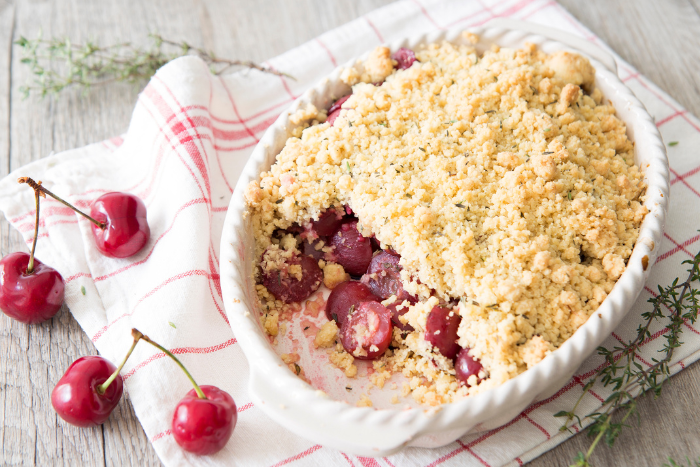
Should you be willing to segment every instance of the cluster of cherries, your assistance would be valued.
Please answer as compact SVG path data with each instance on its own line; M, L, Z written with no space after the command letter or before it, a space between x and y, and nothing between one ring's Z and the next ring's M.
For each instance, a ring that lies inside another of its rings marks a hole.
M391 345L394 326L404 332L413 332L413 327L399 318L409 310L405 304L415 304L419 299L405 291L401 281L400 255L390 248L382 249L376 238L363 236L358 229L358 221L348 206L343 210L329 209L323 212L316 221L312 221L303 227L295 225L284 231L277 231L275 235L297 234L301 244L300 253L289 258L278 269L268 271L261 276L261 283L278 299L286 303L301 302L318 289L321 282L322 272L318 265L320 259L340 264L353 279L339 284L332 290L328 298L325 311L328 319L335 320L339 328L339 339L345 350L360 359L371 360L380 357ZM456 303L446 303L433 307L427 317L425 339L443 356L454 361L457 379L467 385L470 376L479 374L483 366L469 354L469 348L461 348L457 342L461 317L453 309ZM290 274L291 265L299 265L302 271L300 280ZM386 307L381 302L393 296L395 300ZM263 258L271 249L263 253Z
M95 426L104 423L118 404L123 392L123 381L119 373L140 340L146 341L166 354L178 364L194 386L176 406L171 425L171 431L176 442L186 451L200 455L212 454L221 450L227 443L235 427L237 420L237 409L233 398L226 392L214 386L204 385L200 387L182 363L169 351L136 329L132 329L133 343L126 356L118 368L104 358L97 356L82 357L74 362L58 382L51 394L52 405L59 416L69 423L81 427Z
M172 433L178 444L187 451L197 454L210 454L221 450L230 438L237 420L236 405L229 394L214 386L198 386L181 362L170 352L140 332L132 329L133 345L118 369L109 361L99 356L82 357L72 363L53 390L51 400L55 411L67 422L80 427L94 426L104 423L118 403L123 393L123 380L119 373L140 340L144 340L167 354L182 368L194 387L176 406L172 422ZM85 214L29 177L20 177L17 182L27 184L34 189L36 208L34 239L30 253L18 252L12 253L0 259L0 309L11 318L27 324L39 323L52 318L61 308L64 297L65 283L60 273L34 257L38 237L40 198L48 195L69 207L92 222L92 233L97 249L107 257L126 258L139 252L148 242L150 234L145 205L141 199L129 193L113 192L101 196L90 205L90 215Z

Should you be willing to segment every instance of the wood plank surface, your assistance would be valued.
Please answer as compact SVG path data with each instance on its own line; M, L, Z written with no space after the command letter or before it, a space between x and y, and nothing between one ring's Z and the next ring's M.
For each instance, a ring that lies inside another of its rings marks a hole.
M68 35L75 41L98 39L103 44L126 40L145 45L147 33L153 32L210 49L223 57L264 61L391 1L387 0L173 0L96 2L88 0L0 0L0 175L40 157L125 133L139 88L131 85L113 85L87 92L68 91L58 98L22 100L18 87L30 78L11 42L21 35L34 38L41 29L45 37ZM82 355L95 354L95 348L65 308L51 322L36 326L18 324L0 314L0 465L160 465L135 416L127 395L104 427L86 430L74 428L58 420L50 405L50 390L70 363ZM700 116L700 50L697 37L700 32L700 0L636 1L610 0L560 0L570 12L642 72L695 114ZM670 455L678 460L700 456L700 412L695 409L700 388L700 365L693 365L668 382L661 400L643 399L640 404L641 426L625 431L614 448L599 447L594 457L595 466L660 466ZM531 463L535 466L568 465L576 452L587 448L590 440L579 434ZM0 250L3 255L26 247L4 219L0 223Z

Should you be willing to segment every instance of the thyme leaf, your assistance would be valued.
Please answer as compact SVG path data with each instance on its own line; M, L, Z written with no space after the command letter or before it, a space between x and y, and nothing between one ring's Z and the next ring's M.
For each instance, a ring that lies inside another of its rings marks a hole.
M33 80L19 88L25 98L32 94L37 94L43 98L50 94L57 94L70 87L78 87L86 91L92 87L115 82L142 82L154 75L156 71L168 62L176 58L188 55L199 56L208 66L213 74L219 75L234 67L245 67L276 75L296 79L286 73L245 60L233 60L217 57L214 53L192 45L184 41L179 42L166 39L158 34L149 34L150 46L142 47L126 42L103 46L93 41L88 41L82 44L73 42L68 38L56 38L44 39L40 33L35 39L28 39L22 35L14 44L22 50L21 62L29 67Z
M650 393L656 398L660 396L663 385L670 377L669 365L676 349L682 345L681 337L686 322L692 325L697 319L700 306L700 290L697 286L700 281L700 250L693 259L682 262L689 266L685 280L676 277L667 287L658 286L658 293L648 300L652 306L651 310L642 314L643 321L632 339L610 349L603 347L598 347L598 354L604 357L606 364L584 385L582 394L571 410L558 412L555 416L565 418L564 422L560 430L565 431L576 425L583 427L583 422L590 420L589 435L594 438L589 449L584 453L580 451L574 459L574 465L578 467L590 467L590 458L599 442L603 440L608 446L612 446L624 427L627 419L634 414L638 417L636 397ZM651 325L658 321L666 324L662 336L665 340L663 347L659 351L660 357L652 359L652 364L646 368L638 362L642 345L652 336ZM598 382L612 389L612 393L596 411L580 417L575 413L585 394ZM618 423L612 419L612 412L618 409L624 414Z

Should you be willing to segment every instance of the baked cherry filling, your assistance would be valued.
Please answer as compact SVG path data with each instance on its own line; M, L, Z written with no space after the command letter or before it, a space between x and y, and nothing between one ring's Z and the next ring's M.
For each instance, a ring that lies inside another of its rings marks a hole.
M358 220L347 206L344 211L329 209L321 213L318 220L312 220L303 228L295 224L284 231L278 231L274 238L281 242L286 235L293 235L302 253L285 253L277 246L271 247L263 254L261 282L275 298L286 303L301 302L318 289L323 277L318 261L331 261L342 265L345 271L362 279L343 281L334 287L327 299L325 313L328 320L335 320L339 329L339 340L345 350L356 358L366 360L377 359L390 347L394 326L404 332L413 332L414 328L399 318L420 300L404 289L401 279L400 255L390 248L381 249L377 240L373 248L372 237L364 237L357 228ZM469 376L478 375L482 368L480 363L459 346L457 333L462 317L454 310L457 300L434 308L428 314L424 339L433 346L433 350L453 361L457 380L462 384L469 385ZM391 298L392 302L385 306L381 302ZM275 265L271 268L264 268L270 261Z
M405 290L401 278L400 255L388 247L382 250L380 242L373 235L366 237L358 230L358 221L349 206L326 209L316 220L311 220L302 226L296 224L274 236L281 246L285 237L291 234L295 238L298 251L281 253L281 248L274 246L265 251L261 263L261 282L275 298L286 303L301 302L318 289L323 278L319 264L337 263L356 280L347 280L334 286L326 302L325 314L328 320L334 320L339 328L338 337L344 349L357 359L370 360L381 357L391 344L394 326L404 333L414 332L414 328L401 320L401 316L408 312L410 307L418 303L418 298ZM461 318L455 308L458 301L434 307L428 314L424 336L434 350L454 362L456 379L462 384L471 385L468 381L472 375L478 376L482 368L480 362L469 355L469 349L462 349L457 342ZM416 60L415 53L408 48L402 48L391 54L396 68L402 70L410 68ZM326 123L333 126L350 94L337 99L327 111ZM372 83L380 87L384 82ZM380 302L391 300L386 306Z

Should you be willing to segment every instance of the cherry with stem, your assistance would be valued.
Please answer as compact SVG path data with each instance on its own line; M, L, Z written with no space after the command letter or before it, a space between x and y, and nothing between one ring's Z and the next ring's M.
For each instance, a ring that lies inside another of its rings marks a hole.
M227 443L235 427L237 420L237 409L233 398L226 392L214 386L204 385L200 387L180 360L168 350L145 335L141 335L141 339L156 347L176 362L184 372L194 387L185 396L176 406L171 425L171 431L177 443L186 451L200 455L212 454L221 450ZM135 328L132 332L138 332Z
M150 230L147 220L147 214L145 205L141 199L129 193L114 192L106 193L91 203L90 215L83 212L68 202L56 195L39 183L28 177L22 177L18 181L29 185L44 196L48 195L87 219L92 223L91 228L95 243L99 251L109 257L124 258L134 255L144 247L150 236Z
M105 358L98 356L89 356L80 358L71 364L54 388L51 395L52 406L58 415L67 422L75 426L84 427L96 426L104 423L118 404L123 393L123 382L120 372L131 355L141 337L141 333L132 331L133 342L121 364L117 367Z
M52 318L60 309L63 303L65 283L59 272L35 258L40 217L40 197L45 196L40 189L42 182L34 183L34 187L36 212L34 237L30 253L16 252L7 255L0 260L0 309L9 316L21 322L32 324L42 322ZM24 184L24 177L17 181Z

